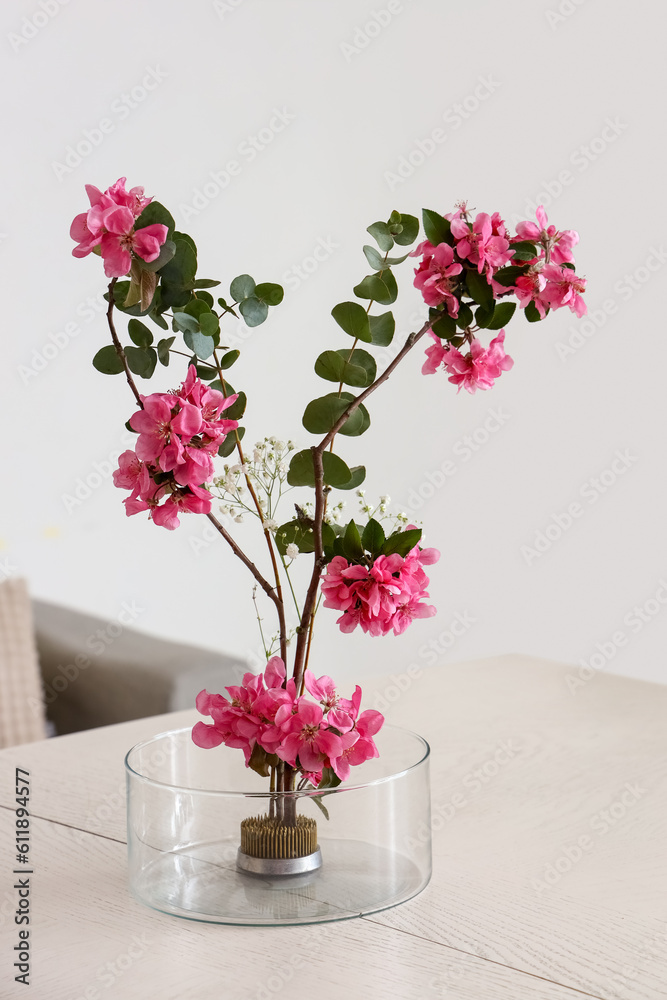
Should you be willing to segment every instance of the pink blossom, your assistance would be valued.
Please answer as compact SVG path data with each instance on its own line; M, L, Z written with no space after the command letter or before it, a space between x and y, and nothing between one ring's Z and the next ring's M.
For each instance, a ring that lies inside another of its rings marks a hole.
M308 771L320 771L326 758L336 758L342 751L341 738L323 727L323 712L321 707L300 698L297 710L285 726L286 736L276 751L279 757L294 767L298 756L302 768Z
M451 223L451 231L457 241L456 250L459 257L463 259L469 259L477 268L478 272L482 273L486 265L492 271L505 265L510 261L514 253L505 237L500 235L494 235L494 223L488 213L478 213L472 226L462 218L454 219ZM495 212L494 217L496 229L502 224L499 215Z
M549 226L547 216L544 207L540 205L537 209L536 214L538 225L530 221L520 222L516 226L517 236L522 240L528 240L532 242L541 244L547 256L549 262L557 265L573 261L572 249L579 241L579 235L576 231L570 230L558 232L553 225Z
M121 277L130 271L133 254L148 262L156 260L160 253L161 247L167 239L168 230L165 225L155 223L135 231L134 226L134 215L130 209L122 206L117 206L103 213L103 223L106 231L102 236L100 244L101 254L104 260L105 273L107 277Z
M546 314L546 308L542 298L542 294L546 285L546 280L541 270L531 267L524 274L517 277L513 290L519 302L521 308L525 308L531 301L535 306L543 319Z
M547 283L542 293L542 298L551 308L556 309L566 305L580 318L586 314L587 308L582 296L586 286L586 280L579 277L569 268L553 264L549 264L544 267L543 273Z
M143 187L134 187L128 192L125 188L126 177L122 177L103 193L94 185L85 185L90 204L89 210L76 216L70 230L70 235L78 244L72 252L75 257L85 257L97 246L101 244L103 236L111 230L106 221L107 215L119 207L130 211L133 226L134 220L150 202L151 198L145 197ZM127 273L130 264L127 268L116 276Z
M503 372L511 369L514 363L512 358L506 355L504 348L505 331L501 330L486 350L476 337L470 344L470 352L464 356L459 350L450 346L439 355L433 354L422 370L430 374L438 357L445 370L451 373L448 381L472 393L479 389L489 389Z
M443 362L446 354L449 349L449 345L445 346L440 338L430 329L429 335L433 342L431 346L427 348L425 353L427 359L424 363L421 370L423 374L434 374Z
M391 630L400 635L414 618L431 616L436 610L421 603L427 595L428 580L422 566L438 560L440 554L434 549L421 550L416 545L405 558L396 554L377 557L371 565L351 564L342 556L335 556L328 565L321 583L325 607L344 612L337 622L341 631L348 633L359 627L372 636L387 635ZM349 716L350 707L344 706L343 711Z
M462 272L462 265L454 260L453 250L446 242L434 247L427 241L423 241L411 255L423 255L422 262L415 271L414 286L421 290L425 303L433 308L445 302L449 316L456 318L459 310L459 301L453 293L456 283L456 276Z
M211 508L211 494L206 490L191 484L187 490L180 490L173 492L163 504L155 508L152 512L152 520L156 524L172 530L179 526L179 513L209 513Z

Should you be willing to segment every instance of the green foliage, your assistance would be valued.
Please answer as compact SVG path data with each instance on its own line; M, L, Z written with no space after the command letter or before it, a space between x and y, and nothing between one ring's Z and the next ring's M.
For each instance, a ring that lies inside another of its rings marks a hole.
M473 322L473 314L471 309L466 303L460 302L458 315L455 321L457 326L461 329L465 329L471 326Z
M157 349L158 358L161 364L168 367L169 361L169 351L176 338L172 336L168 338L162 339L158 342Z
M393 339L395 328L395 320L392 312L389 311L377 316L368 316L371 338L371 342L377 346L388 346Z
M382 554L386 555L390 555L395 553L403 557L420 541L422 534L422 529L412 529L408 530L399 530L391 535L382 546Z
M510 249L514 250L513 261L522 260L533 260L537 255L536 245L529 241L519 241L519 242L512 244Z
M193 332L187 331L183 336L186 345L200 359L205 360L213 355L215 344L213 339L204 335L199 332Z
M496 304L491 320L486 324L486 328L492 330L498 330L506 326L512 318L518 305L514 302L500 302Z
M475 269L466 270L466 284L470 295L473 300L489 311L493 306L493 291L485 276L481 274Z
M392 304L397 298L398 290L395 278L391 270L384 270L378 273L366 276L352 291L360 298L373 300L382 305Z
M427 239L434 247L444 242L448 243L451 242L450 232L451 230L451 223L440 214L431 210L424 209L422 215L425 235Z
M230 286L230 294L235 301L240 302L254 294L256 285L254 280L250 275L244 274L233 279Z
M154 372L158 358L157 353L153 348L127 347L125 351L129 367L132 373L146 379L150 378Z
M159 202L152 200L143 210L137 219L134 226L135 230L137 230L153 224L161 224L166 226L168 230L167 239L171 239L175 228L175 223L173 217L165 207Z
M310 432L314 434L326 434L331 430L346 410L355 397L348 393L343 392L340 396L334 392L313 400L307 405L303 418L303 426ZM370 419L362 404L354 411L340 429L339 433L351 436L356 436L362 433L370 423ZM365 423L368 416L368 424Z
M510 265L500 269L494 274L494 281L506 287L510 287L514 285L517 278L525 273L528 268L515 265Z
M153 342L153 336L150 330L142 323L136 319L131 319L128 324L128 333L133 343L138 347L145 348L150 347Z
M384 530L379 522L372 517L368 522L363 531L361 540L364 549L374 557L380 554L386 539Z
M548 309L545 311L545 317L541 316L534 303L531 300L527 305L524 311L527 320L532 323L539 322L548 315Z
M350 468L351 478L344 486L338 486L338 489L345 490L357 489L364 481L366 477L366 468L363 466L355 466Z
M456 334L457 327L456 320L444 312L441 312L438 319L432 324L432 329L435 334L442 339L451 340ZM438 315L438 310L431 310L429 318L432 319L434 314Z
M372 338L370 330L369 318L366 311L359 303L351 302L342 302L333 307L331 314L334 319L345 332L354 338L367 342L371 342Z
M347 526L343 538L343 550L346 558L351 562L358 562L364 557L364 551L359 530L353 519Z
M123 373L124 369L122 362L113 345L107 345L99 350L95 355L92 362L94 367L101 373L111 375Z
M237 400L228 408L224 412L224 418L227 419L239 420L244 415L247 403L247 395L243 392L239 392ZM227 394L234 394L230 392L231 387L227 384Z
M283 301L284 295L284 291L281 285L274 283L260 283L255 287L254 294L260 301L264 302L269 306L277 306Z
M392 213L392 215L398 215L399 219L398 223L390 218L389 228L396 243L401 246L407 246L413 243L417 236L419 231L419 221L416 217L406 214Z
M390 232L388 224L384 222L377 222L367 227L367 231L376 241L381 250L388 253L394 246L394 239Z
M219 364L220 370L225 370L231 367L236 361L240 355L240 350L235 349L225 353L220 360Z
M229 457L237 446L237 437L238 441L242 440L245 434L245 428L241 427L237 427L236 432L233 431L228 434L218 450L218 455L221 457Z
M293 455L288 472L287 481L289 485L315 487L315 479L313 453L311 449L305 449ZM346 488L352 476L352 472L347 465L340 457L329 451L325 451L322 456L324 483L335 488Z
M377 369L376 363L373 357L365 351L357 349L351 352L345 349L334 351L325 351L318 358L315 364L315 372L321 377L329 381L347 384L359 388L364 388L370 385L374 381Z
M174 231L173 238L176 248L173 258L164 265L160 271L162 298L162 308L184 307L192 298L191 290L196 279L197 263L196 247L190 236Z
M382 255L374 248L368 245L364 245L363 251L369 264L374 271L381 271L403 262L409 254L398 257L389 258Z

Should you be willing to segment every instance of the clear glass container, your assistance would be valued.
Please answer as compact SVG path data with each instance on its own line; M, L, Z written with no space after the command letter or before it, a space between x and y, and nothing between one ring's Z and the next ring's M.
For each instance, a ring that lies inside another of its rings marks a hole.
M192 742L190 728L163 733L134 746L126 756L129 877L131 892L139 901L159 911L190 919L227 924L265 925L318 923L372 913L411 899L427 885L431 875L431 846L429 746L420 736L388 724L374 737L381 756L352 769L351 779L332 790L281 793L296 799L296 815L315 818L322 863L319 869L301 874L270 876L245 872L236 867L242 820L269 812L268 780L245 767L242 753L225 747L201 749Z

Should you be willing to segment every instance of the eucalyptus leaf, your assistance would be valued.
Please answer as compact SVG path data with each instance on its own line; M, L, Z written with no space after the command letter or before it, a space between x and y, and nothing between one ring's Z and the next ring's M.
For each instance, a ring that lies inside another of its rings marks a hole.
M124 366L113 345L107 345L99 350L95 355L92 362L94 367L101 373L109 375L119 374L124 371Z
M369 318L366 311L359 303L351 302L343 302L334 306L331 313L334 319L345 332L356 339L371 343L371 336Z

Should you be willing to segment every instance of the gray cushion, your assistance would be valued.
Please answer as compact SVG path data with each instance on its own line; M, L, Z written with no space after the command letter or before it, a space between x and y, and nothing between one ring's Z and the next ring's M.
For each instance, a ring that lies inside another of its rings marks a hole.
M241 659L198 647L164 640L138 631L129 626L134 617L129 607L114 620L106 620L43 601L33 601L37 645L43 682L47 713L59 734L67 733L192 707L198 691L205 687L219 693L227 685L237 683L248 667Z

